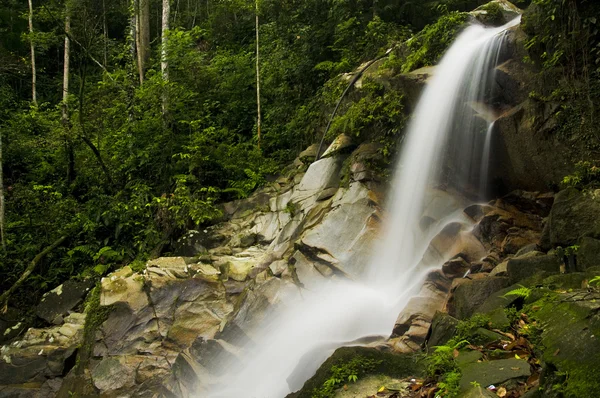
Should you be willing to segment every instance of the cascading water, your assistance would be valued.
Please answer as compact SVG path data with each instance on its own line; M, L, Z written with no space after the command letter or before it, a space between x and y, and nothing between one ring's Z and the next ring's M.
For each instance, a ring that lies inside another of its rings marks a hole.
M369 336L389 336L397 316L431 267L439 267L447 258L426 255L430 242L447 224L454 222L465 222L461 210L467 203L440 194L439 188L472 196L485 186L491 129L490 108L485 104L490 102L494 68L498 63L505 31L519 23L518 19L502 27L490 29L478 25L467 27L441 61L423 94L414 114L401 155L393 186L394 191L390 201L388 222L377 254L365 270L363 277L354 281L331 280L312 285L310 291L293 289L281 293L281 304L268 317L241 354L237 364L220 364L228 370L222 378L223 383L201 396L228 398L232 397L281 398L300 387L335 349ZM425 218L432 222L423 223Z

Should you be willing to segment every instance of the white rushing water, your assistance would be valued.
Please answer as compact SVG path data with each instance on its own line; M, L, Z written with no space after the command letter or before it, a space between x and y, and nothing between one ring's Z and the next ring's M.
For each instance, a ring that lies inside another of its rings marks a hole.
M498 61L505 30L520 23L518 19L502 27L494 29L471 25L460 35L439 64L422 95L413 117L401 155L388 208L388 220L376 255L367 267L362 279L354 281L331 280L301 292L295 289L281 293L281 305L269 315L253 338L253 344L245 347L238 365L231 364L222 379L224 383L201 396L230 398L234 397L281 398L298 389L336 348L370 336L389 336L399 313L432 267L440 267L445 259L424 260L429 243L449 223L462 220L463 203L445 198L432 189L442 183L453 192L477 192L485 184L492 131L490 118L483 115L487 98L491 98L490 90L494 67ZM436 221L424 227L420 221L425 211Z

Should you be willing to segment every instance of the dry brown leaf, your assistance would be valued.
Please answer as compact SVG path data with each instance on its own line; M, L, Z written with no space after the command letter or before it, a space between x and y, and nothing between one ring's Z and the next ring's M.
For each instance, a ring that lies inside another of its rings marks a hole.
M453 352L453 357L456 358L459 356L459 351L456 349L454 349Z
M502 387L501 387L496 391L496 395L499 397L505 397L507 394L507 392L506 388Z
M561 349L557 349L554 353L553 356L557 356L559 354L560 350Z

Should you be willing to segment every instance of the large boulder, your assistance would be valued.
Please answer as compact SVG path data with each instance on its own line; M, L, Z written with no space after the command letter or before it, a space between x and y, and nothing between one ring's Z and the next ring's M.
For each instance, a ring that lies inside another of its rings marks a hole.
M377 198L361 183L355 182L347 189L340 190L333 199L332 204L333 208L320 223L306 232L301 239L301 245L309 252L334 268L345 274L354 275L359 275L370 260L371 250L379 228L378 209L376 203Z
M93 285L91 281L68 281L44 295L41 301L36 308L36 314L49 323L58 324L63 323L63 318L79 304L81 303Z
M579 270L584 270L595 267L600 267L600 240L587 237L583 237L580 242L580 246L577 252L577 265Z
M507 273L511 283L516 283L541 272L548 274L556 274L560 273L560 269L562 262L556 255L535 255L530 254L509 259L507 263Z
M542 358L548 370L568 375L564 392L566 397L594 397L600 389L600 363L599 359L600 345L600 294L581 291L577 293L562 293L549 301L544 297L536 307L535 318L540 323L541 337L541 344L544 348ZM553 388L553 383L546 383L542 380L542 396L549 396Z
M304 209L310 207L319 200L321 193L327 189L339 187L340 177L340 173L345 157L341 155L337 155L319 160L311 164L306 173L299 184L295 187L294 192L289 202L294 204L297 208Z
M495 276L497 277L488 277L480 279L470 280L463 280L458 283L451 296L448 305L450 315L454 316L459 319L465 319L470 317L481 304L496 291L506 288L510 285L509 278Z
M491 177L501 189L525 189L533 191L544 191L553 186L572 170L574 162L579 158L569 147L560 141L556 134L552 134L556 127L556 121L555 116L559 109L558 104L546 103L539 103L529 99L506 112L495 122L493 139L494 155L491 160L490 169Z
M600 190L583 192L574 188L570 188L562 191L557 194L544 231L542 243L548 249L559 245L564 247L577 244L583 237L600 238Z

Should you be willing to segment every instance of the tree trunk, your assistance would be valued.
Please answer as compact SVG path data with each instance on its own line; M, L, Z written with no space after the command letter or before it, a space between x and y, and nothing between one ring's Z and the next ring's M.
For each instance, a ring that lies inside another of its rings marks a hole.
M28 18L29 22L30 44L31 59L32 71L32 98L33 104L37 106L37 73L35 59L35 50L33 34L34 33L33 26L33 9L32 0L28 0L29 8L29 16Z
M256 24L255 28L256 34L256 80L257 110L257 137L258 147L260 150L261 142L261 130L262 120L261 113L260 90L260 79L259 56L259 17L258 10L259 12L258 4L258 0L255 0L255 8L256 6L255 14L255 18Z
M94 144L87 136L84 118L84 92L86 80L86 75L85 66L84 64L81 72L80 81L81 79L79 94L79 121L81 132L80 137L87 146L91 149L104 173L108 181L109 185L109 190L112 190L115 186L115 185L109 170L103 160L100 152Z
M140 84L142 84L144 80L147 63L150 53L150 23L149 0L136 0L137 5L136 24L136 34L138 67L140 78Z
M169 80L168 49L168 32L170 28L169 24L170 16L170 7L169 0L163 0L162 5L162 28L161 69L163 80L166 84ZM164 90L162 96L162 111L163 119L166 120L167 113L168 109L168 97L167 88L165 84Z
M70 29L71 25L70 16L70 11L67 5L65 12L65 28L64 51L63 85L62 101L61 108L61 120L64 131L67 155L67 180L69 184L74 180L74 153L73 144L70 135L70 125L68 105L68 101L70 78Z
M67 236L62 236L48 247L38 254L34 258L21 276L11 287L0 296L0 308L5 307L10 296L18 287L23 284L35 269L37 265L44 257L55 249L63 243L67 238Z

